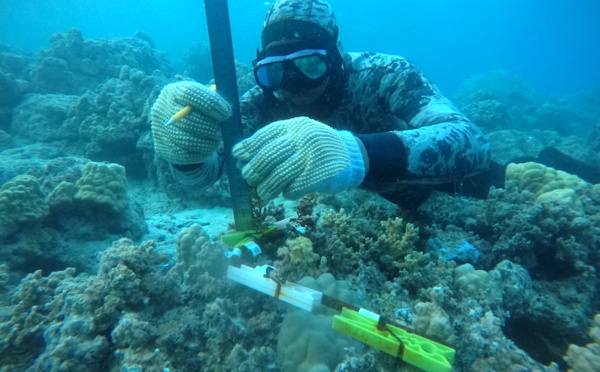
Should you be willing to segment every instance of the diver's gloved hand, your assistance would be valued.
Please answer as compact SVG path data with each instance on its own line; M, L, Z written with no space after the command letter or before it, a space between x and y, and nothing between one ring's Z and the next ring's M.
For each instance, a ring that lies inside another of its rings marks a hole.
M217 150L221 137L220 123L231 115L230 105L215 92L201 84L190 81L182 81L167 85L162 89L151 110L151 119L155 150L157 154L173 164L192 164L201 163ZM192 111L178 120L170 120L173 116L186 106L192 106Z
M232 153L238 160L238 165L242 165L242 175L251 186L256 186L259 197L264 200L272 199L282 192L286 198L295 199L312 192L335 192L350 187L359 185L365 178L365 167L362 153L356 138L349 132L335 130L324 124L306 117L299 117L274 122L262 128L249 138L240 142L233 147Z

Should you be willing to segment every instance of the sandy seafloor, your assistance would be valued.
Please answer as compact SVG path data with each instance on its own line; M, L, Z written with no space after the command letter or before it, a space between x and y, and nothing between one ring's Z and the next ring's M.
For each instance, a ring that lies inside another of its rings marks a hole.
M219 239L233 221L225 177L205 192L184 188L173 181L164 162L154 156L147 113L160 88L170 81L193 79L208 84L210 67L207 46L198 44L187 51L182 69L176 70L145 33L122 39L86 39L77 29L52 36L49 49L32 53L0 44L0 354L0 371L412 371L417 369L379 351L356 342L330 329L333 311L320 308L312 315L226 280L227 263ZM276 266L276 278L300 283L384 316L424 336L451 346L457 351L452 371L600 371L600 318L593 320L599 310L600 218L600 188L593 173L583 173L584 165L572 169L590 181L531 162L508 167L504 186L492 188L486 200L436 192L419 208L403 208L359 188L334 195L310 195L297 201L274 200L261 209L265 225L297 215L308 224L304 235L288 225L280 238L265 244L254 264ZM493 159L502 164L521 156L533 157L549 145L589 165L600 164L600 90L557 97L543 97L509 71L495 70L468 79L452 97L461 109L486 131L492 143ZM248 67L238 65L240 92L254 84Z

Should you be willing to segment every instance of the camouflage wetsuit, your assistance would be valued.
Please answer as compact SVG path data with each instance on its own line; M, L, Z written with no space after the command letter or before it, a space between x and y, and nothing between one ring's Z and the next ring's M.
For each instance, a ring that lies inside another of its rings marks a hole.
M381 54L361 53L347 53L344 57L346 84L338 104L334 107L319 107L319 101L311 106L318 108L311 112L265 97L262 89L257 86L248 91L241 100L242 120L248 136L258 129L274 121L299 116L308 116L338 129L349 130L362 140L368 152L370 165L363 187L381 193L405 193L410 189L415 190L415 184L427 184L432 185L456 181L485 170L490 162L489 144L482 131L467 118L412 64L400 57Z

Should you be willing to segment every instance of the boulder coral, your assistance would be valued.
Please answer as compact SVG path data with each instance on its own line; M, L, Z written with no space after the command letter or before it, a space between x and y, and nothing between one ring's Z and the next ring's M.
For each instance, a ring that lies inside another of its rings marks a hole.
M463 291L471 295L477 292L480 288L484 288L489 285L489 273L484 270L477 270L470 264L465 264L455 268L454 274L455 286L458 291Z
M69 140L77 137L77 127L70 125L68 120L70 108L77 102L78 97L73 95L57 94L31 94L18 105L15 109L12 117L11 128L13 134L29 142L45 142L61 140Z
M225 274L227 265L225 256L220 248L213 244L207 232L199 224L193 224L178 233L176 238L177 262L175 269L182 277L186 285L191 285L199 281L199 276L207 274L215 278L220 278Z
M74 196L75 200L82 201L111 213L117 214L123 212L126 208L128 204L128 199L126 191L126 185L125 168L117 164L112 164L89 162L83 169L82 177L77 181L76 185L78 190Z
M584 348L573 344L570 345L565 359L571 367L567 372L592 372L600 370L600 314L595 314L593 326L589 331L589 336L595 341L592 343L588 343Z
M20 175L3 185L0 189L0 240L15 232L21 224L39 221L48 214L48 207L44 199L44 196L40 189L40 186L36 178L25 175Z
M573 205L578 205L576 190L580 189L587 185L585 181L578 177L559 170L554 169L535 162L528 162L519 164L512 163L507 166L506 171L506 180L514 181L522 191L530 191L536 195L536 203L552 202L556 201Z
M97 85L110 78L118 77L123 64L140 70L147 74L152 74L153 70L171 71L165 54L154 49L153 41L146 33L138 32L134 37L114 40L100 39L89 40L84 38L80 30L73 28L64 33L56 33L50 39L50 49L39 51L37 64L32 72L32 78L35 90L41 93L83 94L87 90L93 90Z
M176 241L177 253L177 257L179 262L186 270L190 268L190 266L196 262L196 255L201 251L203 246L207 243L210 243L210 238L206 232L202 229L200 225L195 224L183 230L178 233Z
M331 327L333 317L328 309L321 306L314 314L301 311L294 311L288 314L281 325L278 343L278 352L285 371L294 372L327 372L332 371L344 356L344 350L351 346L356 346L355 342L343 335L334 331ZM302 285L320 291L325 294L350 304L357 305L358 297L351 289L350 283L336 279L330 274L323 274L317 279L306 277L298 282Z

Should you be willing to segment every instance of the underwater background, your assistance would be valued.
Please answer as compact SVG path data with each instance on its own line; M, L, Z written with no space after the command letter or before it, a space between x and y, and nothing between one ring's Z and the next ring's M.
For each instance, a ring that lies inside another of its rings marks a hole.
M494 68L504 68L520 76L542 94L565 94L600 85L600 51L597 45L600 35L597 19L600 12L600 3L592 0L567 1L563 0L493 0L489 1L465 0L405 0L399 3L391 0L331 0L335 11L345 52L368 51L400 55L414 62L447 94L452 94L470 75L484 72ZM74 27L80 29L86 38L105 38L128 37L141 30L151 34L157 49L167 53L172 64L180 60L191 43L208 40L203 2L191 0L154 1L78 0L61 0L49 2L38 0L4 1L0 6L0 36L3 43L35 50L48 47L48 35ZM261 25L271 2L234 0L229 2L235 56L241 63L250 64L259 45Z
M387 354L354 341L331 329L332 311L322 308L312 315L226 280L227 262L218 239L233 223L227 177L205 191L186 189L172 179L165 162L155 158L147 113L162 86L172 81L190 78L209 85L212 75L204 9L202 1L23 1L2 1L0 11L0 371L412 371L417 369ZM456 348L453 371L600 371L600 263L600 185L597 177L600 160L600 2L590 0L506 1L354 1L332 0L345 52L369 51L401 55L412 61L490 137L493 159L501 164L554 147L581 162L570 174L531 162L507 166L505 188L493 188L485 200L438 193L414 210L395 205L375 194L356 189L333 195L310 194L295 202L278 198L259 208L265 225L296 216L310 222L304 234L288 225L283 238L267 243L255 263L274 265L282 278L308 286L385 316L420 334ZM255 84L250 67L260 40L260 31L269 1L231 0L229 4L240 95Z

